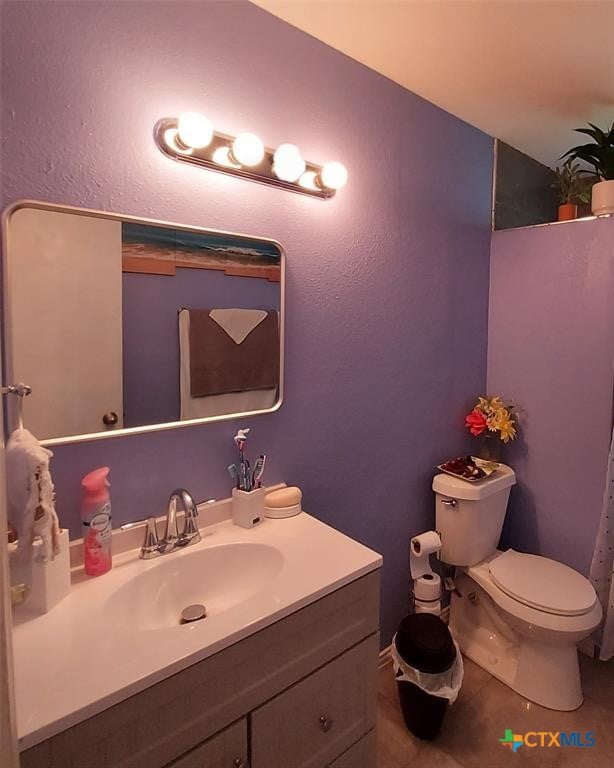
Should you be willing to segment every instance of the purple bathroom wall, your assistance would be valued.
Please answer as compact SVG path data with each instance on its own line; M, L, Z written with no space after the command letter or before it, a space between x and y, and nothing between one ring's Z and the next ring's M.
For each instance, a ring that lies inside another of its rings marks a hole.
M221 271L178 268L174 276L133 273L124 273L122 281L123 331L123 371L124 425L129 427L180 420L178 311L183 307L192 309L231 308L255 308L279 311L280 295L280 284L263 279L227 275Z
M170 489L185 485L199 500L230 495L225 467L234 459L232 437L238 426L249 426L252 451L268 453L266 482L285 481L302 486L306 510L384 554L381 639L386 644L408 605L408 540L434 524L430 483L436 462L467 450L462 420L474 397L485 388L492 156L492 138L247 2L57 2L3 2L2 7L2 205L28 197L279 239L287 252L286 390L280 411L254 418L55 448L53 466L61 521L78 534L79 480L90 468L109 464L115 524L164 511ZM332 200L322 201L178 164L162 155L151 138L156 119L188 110L205 112L222 132L256 131L270 147L285 141L297 143L310 161L341 160L349 170L349 184Z
M493 232L491 251L490 308L488 356L488 389L491 394L498 393L516 400L522 409L522 427L519 440L507 451L506 458L518 475L518 484L512 491L503 537L503 545L554 558L588 574L601 510L613 413L612 408L614 357L614 218L608 218Z

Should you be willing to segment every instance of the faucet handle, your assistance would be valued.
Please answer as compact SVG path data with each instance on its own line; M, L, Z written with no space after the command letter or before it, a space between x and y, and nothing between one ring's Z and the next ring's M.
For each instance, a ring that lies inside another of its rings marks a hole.
M143 544L139 555L141 559L149 559L155 556L160 551L160 543L157 532L155 517L149 517L146 522L145 534Z

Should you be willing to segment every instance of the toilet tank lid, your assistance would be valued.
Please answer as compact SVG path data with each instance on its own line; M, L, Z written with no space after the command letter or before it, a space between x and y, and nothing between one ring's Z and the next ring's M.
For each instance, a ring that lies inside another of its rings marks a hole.
M515 484L516 478L514 471L508 465L500 464L499 468L489 477L481 481L474 483L443 473L438 474L433 478L432 489L436 492L456 499L477 501L486 498Z

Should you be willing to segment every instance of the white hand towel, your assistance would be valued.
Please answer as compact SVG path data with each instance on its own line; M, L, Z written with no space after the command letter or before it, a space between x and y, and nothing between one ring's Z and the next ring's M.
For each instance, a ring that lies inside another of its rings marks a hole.
M209 312L209 317L217 323L233 340L237 345L241 344L250 333L256 327L267 317L268 313L266 310L236 309L214 309Z
M45 562L52 560L59 551L59 528L54 499L54 489L49 468L49 461L53 454L50 450L44 448L28 430L18 429L12 433L6 448L6 467L8 518L18 531L19 541L18 547L20 560L25 563L32 559L34 537L39 536L42 540L39 557Z

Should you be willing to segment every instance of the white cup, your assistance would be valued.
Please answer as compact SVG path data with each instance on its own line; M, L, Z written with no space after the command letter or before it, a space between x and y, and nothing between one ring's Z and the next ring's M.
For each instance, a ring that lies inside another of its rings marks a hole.
M262 520L264 516L264 498L266 494L265 488L260 488L247 492L233 487L232 494L232 518L235 525L245 528L252 528Z

